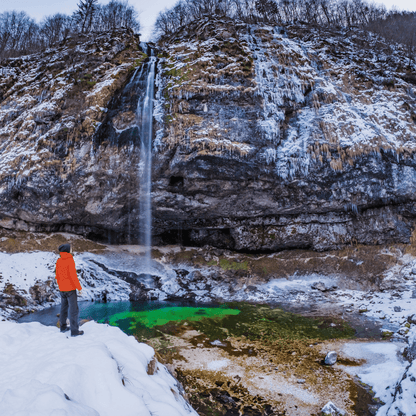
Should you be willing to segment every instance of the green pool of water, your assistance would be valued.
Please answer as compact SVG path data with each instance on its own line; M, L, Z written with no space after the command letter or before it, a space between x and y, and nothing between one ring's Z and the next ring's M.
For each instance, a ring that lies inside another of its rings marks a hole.
M143 326L147 328L152 328L156 326L163 326L171 322L192 321L200 321L208 318L221 318L230 315L238 315L241 311L237 309L231 309L219 307L208 307L204 308L198 307L183 307L178 306L174 307L166 307L158 309L146 311L128 311L114 314L109 318L108 323L111 325L117 326L119 322L128 319L130 322L129 330L134 330L139 326Z
M207 335L211 339L218 339L223 340L230 336L239 337L244 337L249 340L260 340L264 342L273 342L277 340L290 340L311 339L322 340L338 338L352 338L355 334L355 330L346 322L339 319L329 317L317 318L311 318L285 311L279 308L275 308L263 305L255 305L240 303L230 304L227 307L236 308L241 312L237 315L229 315L225 316L219 321L215 319L198 321L192 324L194 328Z
M254 305L238 302L219 305L186 305L179 303L156 303L146 302L142 303L119 302L110 304L93 304L81 311L81 317L120 327L125 332L135 336L142 341L165 334L177 335L186 328L200 331L212 340L225 340L228 336L239 337L244 337L250 340L261 340L265 342L272 342L282 340L302 340L313 339L320 340L340 338L351 338L355 336L355 329L346 322L339 319L329 317L317 318L306 317L277 308L264 305Z

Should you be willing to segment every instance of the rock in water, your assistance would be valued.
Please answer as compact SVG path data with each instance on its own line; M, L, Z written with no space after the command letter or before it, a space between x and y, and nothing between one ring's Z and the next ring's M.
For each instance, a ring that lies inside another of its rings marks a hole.
M328 365L334 365L336 363L337 359L337 353L335 351L331 351L326 355L325 360L325 364Z
M346 414L346 412L338 408L330 401L322 408L321 412L321 416L345 416Z

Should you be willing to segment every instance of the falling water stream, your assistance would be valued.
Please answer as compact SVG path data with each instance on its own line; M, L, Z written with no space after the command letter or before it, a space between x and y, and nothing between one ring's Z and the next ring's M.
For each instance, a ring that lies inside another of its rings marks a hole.
M145 248L145 255L144 268L146 272L150 269L151 257L151 230L152 226L151 203L151 180L152 158L152 135L153 113L154 84L156 61L156 57L153 56L153 50L151 50L151 56L148 66L148 70L146 84L145 96L139 100L137 110L137 116L140 128L141 150L141 154L139 167L140 183L140 215L139 220L140 244Z

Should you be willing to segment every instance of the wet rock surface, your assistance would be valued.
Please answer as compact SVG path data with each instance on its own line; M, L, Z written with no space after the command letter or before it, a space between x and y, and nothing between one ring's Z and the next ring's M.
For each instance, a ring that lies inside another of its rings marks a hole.
M337 287L336 283L329 286L326 286L324 282L314 282L311 286L312 289L320 290L320 291L324 292L332 290L335 290Z

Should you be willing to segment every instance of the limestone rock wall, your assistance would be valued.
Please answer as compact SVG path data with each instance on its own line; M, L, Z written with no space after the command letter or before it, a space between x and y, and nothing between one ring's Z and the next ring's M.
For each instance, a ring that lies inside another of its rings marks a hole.
M416 147L416 91L412 76L416 70L399 46L387 51L378 38L357 32L326 32L305 26L267 27L204 18L161 41L157 48L158 58L154 121L153 194L153 236L155 244L178 243L189 245L208 245L244 251L264 252L292 248L335 249L352 243L379 244L411 241L415 221ZM110 242L136 242L139 231L140 120L136 116L137 104L142 96L149 52L131 33L122 32L86 40L77 40L41 55L9 61L1 69L0 136L0 227L38 231L69 231Z
M332 33L304 27L273 28L204 19L165 40L160 66L160 84L158 122L164 109L165 125L160 124L155 143L156 160L154 190L155 233L164 241L174 240L197 245L209 244L248 251L272 251L288 248L310 247L319 250L335 249L351 243L378 244L394 241L409 242L413 231L415 207L415 88L408 81L415 68L409 65L400 48L388 53L376 47L377 39L370 36L364 40L361 33Z

